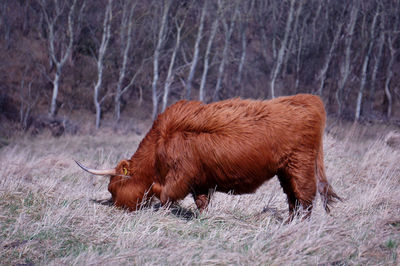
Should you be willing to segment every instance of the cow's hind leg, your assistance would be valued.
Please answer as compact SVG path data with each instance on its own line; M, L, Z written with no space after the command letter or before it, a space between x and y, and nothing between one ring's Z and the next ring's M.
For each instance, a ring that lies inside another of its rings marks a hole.
M288 197L289 209L289 221L293 219L294 213L299 209L297 208L301 206L306 213L304 218L308 218L311 214L313 206L313 201L315 197L316 193L316 179L314 169L314 165L311 164L309 165L306 164L301 166L293 167L288 166L284 171L284 174L278 175L279 179L284 190Z
M294 218L294 214L296 205L296 198L289 179L285 173L283 172L285 171L280 171L277 175L281 186L282 186L284 192L287 196L287 199L289 207L289 217L288 222L289 222Z

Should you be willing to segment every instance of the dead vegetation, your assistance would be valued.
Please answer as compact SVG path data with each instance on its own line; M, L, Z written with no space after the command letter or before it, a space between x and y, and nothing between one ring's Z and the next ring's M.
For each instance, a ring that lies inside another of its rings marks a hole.
M329 180L344 202L336 204L330 215L326 215L319 200L310 220L303 222L296 220L287 226L282 222L288 214L286 200L277 180L273 179L260 188L255 194L236 196L216 193L207 211L196 218L189 214L196 208L190 196L179 204L187 211L186 216L176 211L155 207L131 213L93 202L95 200L108 198L107 186L108 180L85 174L74 164L73 159L81 160L94 167L111 167L122 158L131 157L142 137L104 134L92 136L63 136L59 138L40 137L16 139L0 149L0 261L5 264L128 264L285 264L297 265L302 264L336 265L361 264L383 265L398 264L400 259L400 151L386 144L384 135L376 134L375 138L364 138L359 133L362 129L356 128L340 140L329 134L325 136L325 161Z

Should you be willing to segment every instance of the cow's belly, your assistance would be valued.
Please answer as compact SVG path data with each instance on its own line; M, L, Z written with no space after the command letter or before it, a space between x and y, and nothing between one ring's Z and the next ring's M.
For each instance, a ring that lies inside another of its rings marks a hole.
M261 176L251 176L231 177L219 178L216 182L212 182L216 185L211 188L215 189L220 192L236 194L237 195L242 194L246 194L255 192L262 184L272 178L275 174L265 174Z

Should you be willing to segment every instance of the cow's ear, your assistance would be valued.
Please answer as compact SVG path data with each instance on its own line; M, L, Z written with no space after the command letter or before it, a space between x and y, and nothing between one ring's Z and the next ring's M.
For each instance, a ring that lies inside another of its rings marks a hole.
M127 175L129 174L129 161L127 160L122 160L119 164L119 165L118 169L120 174Z

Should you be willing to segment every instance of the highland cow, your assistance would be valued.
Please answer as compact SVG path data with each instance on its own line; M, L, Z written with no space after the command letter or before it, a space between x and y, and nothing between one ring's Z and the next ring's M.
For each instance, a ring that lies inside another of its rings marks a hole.
M323 137L326 115L322 101L317 96L302 94L293 96L281 97L266 101L233 99L207 104L196 101L180 101L172 105L155 120L152 127L140 144L135 153L129 160L122 160L115 169L101 170L89 169L78 163L83 169L93 174L111 176L108 188L115 206L126 208L132 211L141 207L145 196L158 198L162 204L172 203L184 198L191 193L200 212L207 207L211 194L209 190L235 194L253 193L265 182L276 175L288 200L290 219L300 205L306 212L306 216L310 216L317 190L321 196L325 210L329 213L329 206L338 198L326 178L323 159Z

